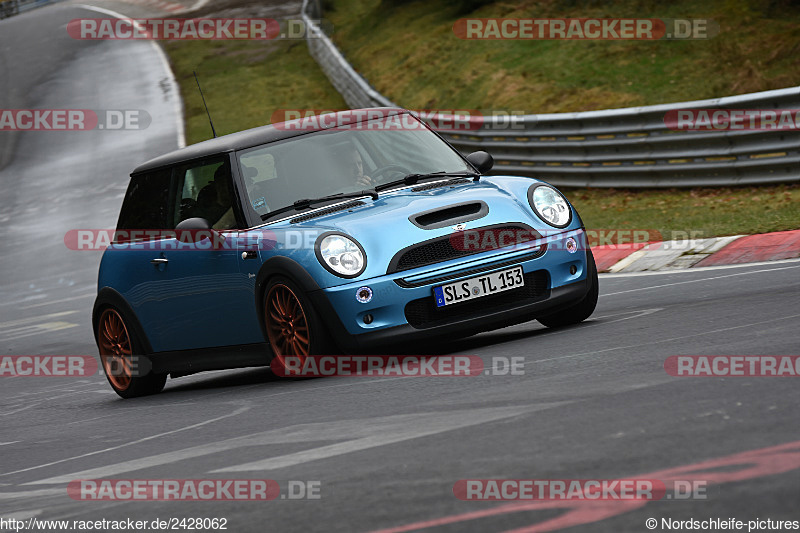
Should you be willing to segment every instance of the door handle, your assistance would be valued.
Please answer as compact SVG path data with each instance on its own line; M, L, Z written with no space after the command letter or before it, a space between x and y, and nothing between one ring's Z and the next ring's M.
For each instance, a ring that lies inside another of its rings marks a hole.
M162 264L166 265L168 263L168 259L164 258L155 258L150 260L150 263L157 266Z
M257 253L254 251L245 251L243 252L242 252L241 256L243 260L250 259L254 259L258 257Z

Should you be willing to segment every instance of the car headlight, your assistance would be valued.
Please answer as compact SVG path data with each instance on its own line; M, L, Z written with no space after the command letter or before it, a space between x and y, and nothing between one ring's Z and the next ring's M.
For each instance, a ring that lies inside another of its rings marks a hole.
M560 228L566 227L572 221L572 214L568 203L561 193L552 187L545 185L533 185L528 191L528 198L531 207L534 211L543 221L552 226Z
M341 277L351 278L360 275L366 267L366 254L363 249L356 241L341 233L325 233L318 238L315 248L316 255L321 264L330 272Z

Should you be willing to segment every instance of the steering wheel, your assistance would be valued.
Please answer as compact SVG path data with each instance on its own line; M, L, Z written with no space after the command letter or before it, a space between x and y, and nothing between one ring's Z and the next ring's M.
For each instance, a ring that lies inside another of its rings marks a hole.
M375 169L372 173L372 177L375 179L385 173L392 171L402 173L403 176L407 175L411 173L409 169L401 165L395 164L391 164Z

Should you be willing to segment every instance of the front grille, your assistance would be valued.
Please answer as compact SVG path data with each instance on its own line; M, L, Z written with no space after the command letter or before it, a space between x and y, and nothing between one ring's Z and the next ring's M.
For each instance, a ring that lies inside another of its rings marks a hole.
M474 247L459 245L461 235L471 232L478 237L477 242L481 243L488 242L480 238L489 234L495 235L505 232L510 232L515 242L504 242L506 247L541 238L539 234L529 226L521 223L511 223L466 230L415 244L399 251L392 259L387 270L387 274L416 268L489 251L500 248L499 245L492 247L490 241L488 247L482 244Z
M501 268L511 266L537 258L543 255L546 250L546 245L542 245L538 250L530 254L527 254L505 261L471 269L466 271L461 271L447 274L434 278L428 278L414 281L410 281L402 278L394 280L397 285L404 288L412 288L434 284L440 284L454 279L466 277Z
M363 205L365 205L365 203L361 201L353 201L317 211L309 214L299 216L291 219L289 223L294 224L336 212L353 208Z
M499 312L515 307L546 299L549 295L549 275L544 269L524 274L525 286L492 295L442 307L437 307L432 294L428 297L411 301L405 307L405 317L409 324L416 329L422 329L445 325L449 323Z

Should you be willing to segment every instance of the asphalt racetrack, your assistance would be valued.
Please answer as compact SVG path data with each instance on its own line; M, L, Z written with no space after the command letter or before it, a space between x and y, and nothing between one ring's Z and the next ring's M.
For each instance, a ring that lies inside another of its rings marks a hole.
M118 398L101 374L81 379L0 377L0 518L78 520L226 518L228 531L586 531L647 531L646 519L678 519L797 520L800 497L800 398L796 379L785 377L670 377L663 366L672 355L800 355L800 260L637 275L601 275L599 306L590 321L562 330L549 330L534 322L435 346L420 346L418 355L478 355L488 370L522 357L524 373L468 377L336 378L280 381L266 368L200 374L171 381L160 395L127 401ZM0 60L5 71L1 108L147 109L154 121L141 131L27 132L0 138L0 152L8 154L0 174L0 216L5 232L0 244L0 345L3 355L97 355L89 322L100 253L67 250L63 238L70 228L113 228L131 168L180 144L180 103L158 50L148 42L72 41L63 29L68 20L88 15L86 9L64 2L0 22ZM705 497L639 502L601 501L462 501L454 496L454 484L464 479L631 479L675 479L702 483ZM104 479L268 479L278 482L282 496L272 501L78 501L66 493L71 480ZM292 499L301 481L319 497Z

